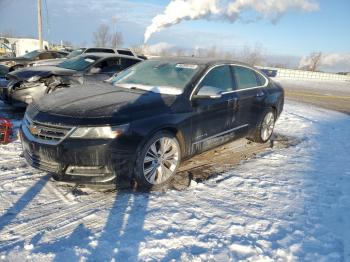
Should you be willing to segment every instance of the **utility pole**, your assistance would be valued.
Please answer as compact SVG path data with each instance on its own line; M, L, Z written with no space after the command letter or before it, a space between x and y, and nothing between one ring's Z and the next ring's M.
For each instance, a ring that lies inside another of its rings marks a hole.
M37 4L38 20L38 28L39 44L39 49L42 50L43 48L42 30L42 2L41 0L37 0Z

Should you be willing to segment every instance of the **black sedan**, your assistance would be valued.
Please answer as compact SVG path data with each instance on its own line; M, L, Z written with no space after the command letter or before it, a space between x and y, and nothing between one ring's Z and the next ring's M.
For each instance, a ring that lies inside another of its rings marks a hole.
M64 51L60 51L40 50L37 50L30 52L22 56L17 57L5 58L0 58L0 63L9 67L9 71L13 71L27 66L34 61L50 59L55 59L62 58L66 57L69 53Z
M124 181L135 181L139 187L150 189L163 187L174 177L181 161L204 151L242 137L247 137L256 142L263 143L269 140L273 132L275 122L282 111L284 103L284 92L282 88L257 70L239 62L180 58L151 60L140 63L122 72L112 79L109 85L105 83L105 87L76 88L68 91L63 90L50 95L28 107L20 131L25 157L30 165L36 168L54 173L54 178L61 181L80 184L118 184Z
M8 104L11 104L15 107L25 107L30 103L37 100L46 94L51 93L60 89L69 87L72 85L79 85L83 84L87 81L102 81L107 79L117 72L121 71L143 60L134 57L105 53L91 53L68 59L56 66L45 66L29 67L12 72L7 75L9 82L6 88L0 88L0 98Z

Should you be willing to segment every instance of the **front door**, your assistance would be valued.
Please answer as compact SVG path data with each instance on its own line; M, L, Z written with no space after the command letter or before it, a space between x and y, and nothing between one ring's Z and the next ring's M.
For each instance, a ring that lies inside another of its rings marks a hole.
M229 65L223 65L212 68L200 83L196 90L195 95L203 88L213 87L221 93L221 98L207 98L197 99L192 101L193 114L192 123L192 153L196 153L204 151L226 142L230 139L231 132L234 120L235 122L234 109L235 93L231 92L234 90L234 84L231 71Z

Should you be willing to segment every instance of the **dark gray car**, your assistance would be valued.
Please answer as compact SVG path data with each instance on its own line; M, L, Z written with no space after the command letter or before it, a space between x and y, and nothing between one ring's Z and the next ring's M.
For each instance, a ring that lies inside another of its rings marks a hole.
M74 58L68 59L57 66L47 66L29 67L9 73L7 76L9 83L6 88L0 88L0 97L5 103L10 104L16 107L25 107L32 102L37 100L46 94L56 91L56 90L81 85L87 82L100 82L107 79L116 73L121 71L143 60L135 57L103 53L92 53L78 56Z
M116 54L115 50L111 48L97 48L93 47L95 48L82 48L76 49L69 53L68 56L64 57L65 58L51 59L41 60L35 61L29 64L29 66L56 66L61 63L65 61L67 59L73 58L80 55L84 54L93 53L105 53Z

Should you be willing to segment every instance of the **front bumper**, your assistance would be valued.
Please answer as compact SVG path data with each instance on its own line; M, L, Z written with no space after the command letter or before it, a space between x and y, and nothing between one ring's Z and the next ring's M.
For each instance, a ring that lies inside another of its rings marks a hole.
M40 170L55 174L54 178L62 182L93 185L106 185L124 183L131 175L130 173L133 154L128 150L124 150L118 149L118 142L114 140L79 140L66 138L61 142L57 144L50 144L43 143L34 136L31 133L24 123L19 130L23 148L24 156L29 165Z

